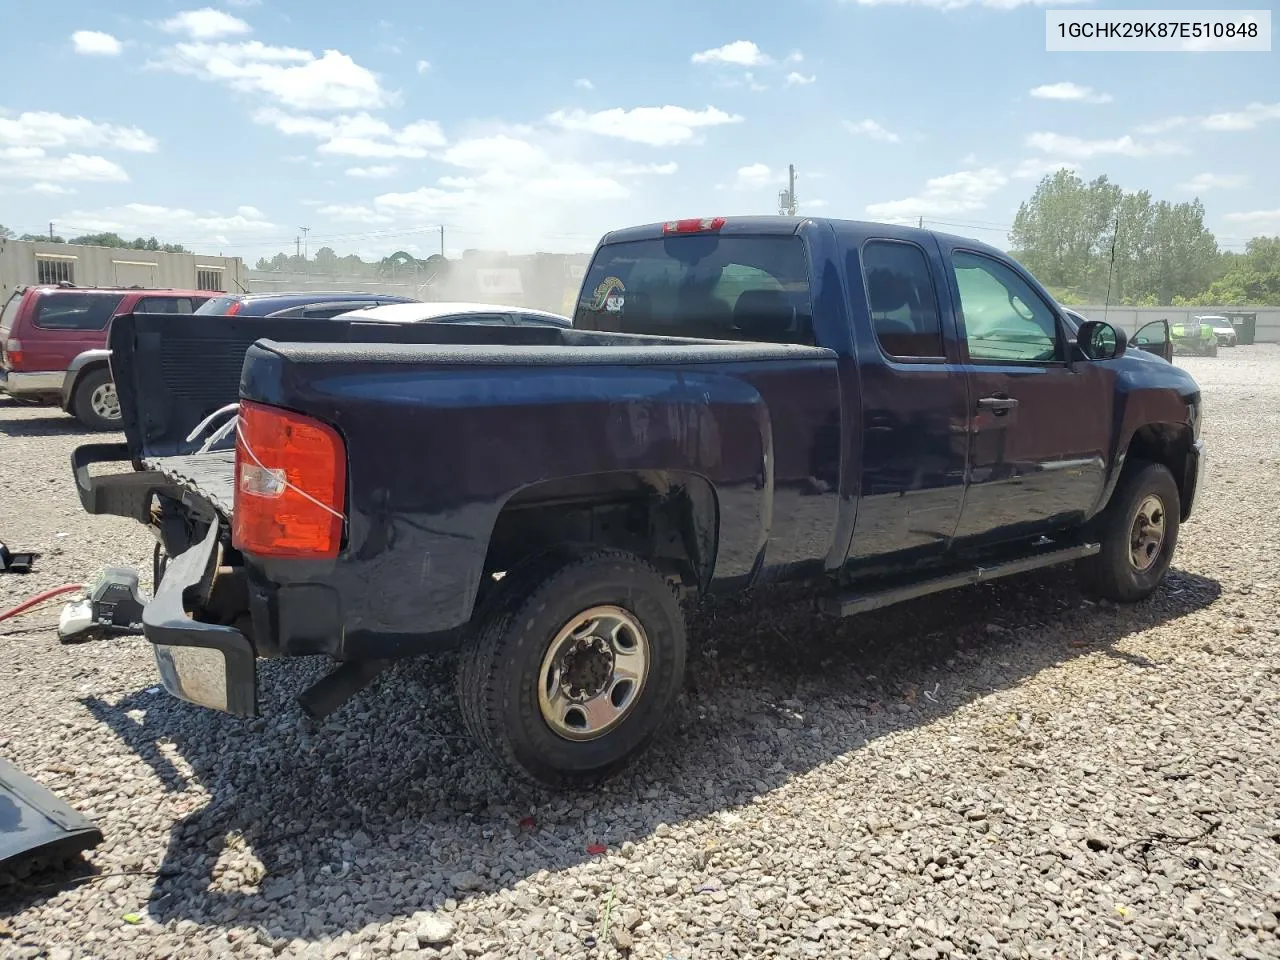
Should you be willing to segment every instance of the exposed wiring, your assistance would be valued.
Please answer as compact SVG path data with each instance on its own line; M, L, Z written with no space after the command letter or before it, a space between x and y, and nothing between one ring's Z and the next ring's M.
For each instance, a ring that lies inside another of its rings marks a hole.
M44 591L13 607L0 613L0 622L9 619L59 596L76 591L82 591L86 588L81 584L68 584L59 587Z

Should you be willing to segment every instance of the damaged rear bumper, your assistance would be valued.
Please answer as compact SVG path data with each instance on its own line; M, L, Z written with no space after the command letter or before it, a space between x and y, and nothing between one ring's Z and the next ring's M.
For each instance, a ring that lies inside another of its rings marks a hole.
M212 524L203 539L170 560L155 596L143 610L143 632L152 645L162 684L171 695L192 703L248 719L257 716L257 687L256 658L253 646L240 630L227 626L205 623L194 619L187 611L187 603L201 604L208 601L219 553L219 525Z

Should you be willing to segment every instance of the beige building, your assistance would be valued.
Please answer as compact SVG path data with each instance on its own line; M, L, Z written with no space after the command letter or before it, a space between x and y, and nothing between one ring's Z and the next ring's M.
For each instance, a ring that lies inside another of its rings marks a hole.
M243 289L243 264L241 258L92 246L62 243L0 239L0 303L6 302L15 287L36 284L68 282L80 287L129 287L193 289L223 292L238 292Z

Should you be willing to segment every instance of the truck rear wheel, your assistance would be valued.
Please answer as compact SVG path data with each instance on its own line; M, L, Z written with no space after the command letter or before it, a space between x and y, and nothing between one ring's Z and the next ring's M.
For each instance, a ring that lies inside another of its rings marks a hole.
M1110 502L1097 521L1101 552L1077 564L1082 585L1101 597L1119 602L1136 602L1149 596L1163 579L1170 565L1177 544L1181 506L1179 492L1171 472L1162 464L1134 461L1127 464Z
M670 711L683 682L686 654L685 620L672 588L655 568L631 554L606 548L579 557L551 559L509 574L481 617L476 636L461 657L458 675L458 699L467 729L501 763L518 777L552 788L589 786L614 774L646 749Z
M109 369L104 366L91 370L82 377L76 386L71 405L71 413L84 425L94 430L104 431L121 429L122 421L118 397Z

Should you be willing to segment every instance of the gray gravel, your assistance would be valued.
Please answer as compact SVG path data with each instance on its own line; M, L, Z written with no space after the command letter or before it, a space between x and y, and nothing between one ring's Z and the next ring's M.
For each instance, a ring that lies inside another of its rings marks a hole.
M64 648L55 641L56 605L0 627L11 665L0 676L0 752L100 824L107 840L88 857L94 876L85 883L0 889L0 956L11 957L832 957L1277 958L1280 905L1280 630L1275 619L1280 547L1280 348L1261 345L1183 361L1205 387L1212 471L1166 587L1149 602L1126 609L1084 601L1066 570L1052 570L833 624L815 619L791 597L722 605L699 615L690 685L668 733L633 773L592 798L532 796L512 788L464 736L450 696L448 662L405 663L319 728L306 723L290 699L322 666L301 661L264 668L265 718L249 725L173 701L157 690L149 651L141 638ZM132 523L83 515L68 474L68 452L87 437L60 413L0 404L0 540L45 553L31 577L0 576L0 608L43 588L85 579L107 561L149 566L151 539Z

